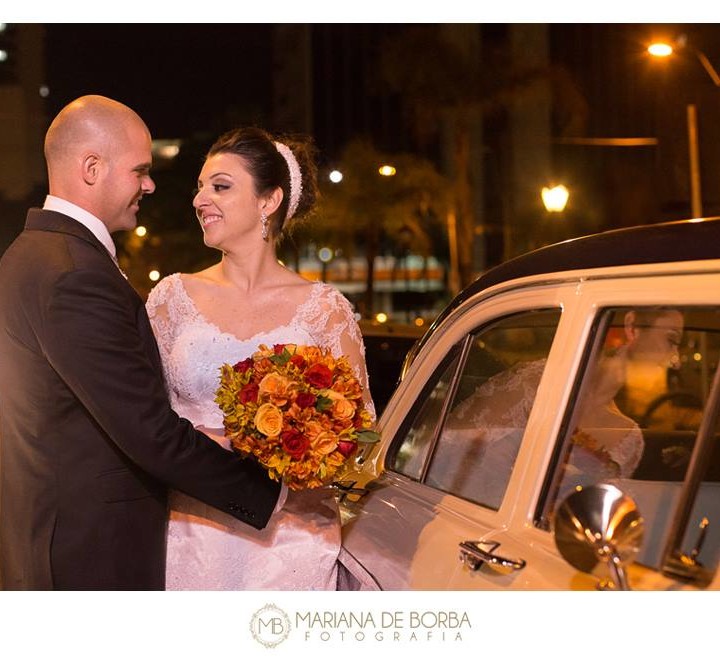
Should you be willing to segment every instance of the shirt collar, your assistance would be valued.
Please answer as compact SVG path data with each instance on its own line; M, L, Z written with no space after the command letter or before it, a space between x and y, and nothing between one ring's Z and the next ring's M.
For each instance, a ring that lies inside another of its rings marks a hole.
M51 195L47 195L43 207L44 210L55 211L67 216L79 222L91 231L96 238L100 241L110 254L114 260L116 257L116 247L106 226L101 220L82 208L64 199Z

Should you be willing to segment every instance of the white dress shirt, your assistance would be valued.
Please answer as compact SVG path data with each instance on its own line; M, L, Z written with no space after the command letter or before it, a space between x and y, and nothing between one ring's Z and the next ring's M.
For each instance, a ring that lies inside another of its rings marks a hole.
M117 262L116 249L115 245L107 228L101 220L82 208L70 202L55 196L47 195L43 207L44 210L54 211L67 216L77 221L90 230L93 234L105 247L115 262Z

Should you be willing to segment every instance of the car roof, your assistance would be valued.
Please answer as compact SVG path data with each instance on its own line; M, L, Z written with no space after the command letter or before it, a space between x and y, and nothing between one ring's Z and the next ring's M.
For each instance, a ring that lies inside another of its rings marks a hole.
M687 220L624 228L572 239L535 250L498 265L484 273L457 295L450 303L446 311L450 311L478 292L504 282L528 276L582 269L582 270L614 266L691 261L720 258L720 216L706 219Z
M505 262L485 272L456 296L435 319L431 326L413 351L413 356L450 314L467 300L482 291L504 282L535 275L627 265L694 261L720 258L720 217L712 217L629 227L572 239L532 251Z

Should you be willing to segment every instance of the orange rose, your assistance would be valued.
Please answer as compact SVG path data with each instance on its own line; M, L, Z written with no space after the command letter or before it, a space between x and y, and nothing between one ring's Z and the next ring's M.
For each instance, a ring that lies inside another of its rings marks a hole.
M270 372L262 378L259 384L259 399L264 400L268 400L279 407L284 406L288 401L293 391L297 388L297 384L277 373Z
M355 404L340 394L333 390L328 390L325 395L332 400L332 405L331 410L333 418L338 421L343 421L351 419L355 415L356 409Z
M314 346L298 346L296 353L297 354L305 358L307 362L311 363L319 361L323 356L322 352L318 347Z
M358 381L353 377L342 377L333 383L332 389L347 398L352 399L359 399L362 395L362 390Z
M279 435L282 429L283 421L283 417L281 412L274 404L266 403L259 407L254 419L255 427L262 433L269 437L275 437Z
M336 434L328 431L322 431L311 440L311 445L314 450L321 454L327 455L334 451L338 444L338 438Z
M310 420L304 424L304 432L312 444L319 434L326 430L321 423L314 420Z

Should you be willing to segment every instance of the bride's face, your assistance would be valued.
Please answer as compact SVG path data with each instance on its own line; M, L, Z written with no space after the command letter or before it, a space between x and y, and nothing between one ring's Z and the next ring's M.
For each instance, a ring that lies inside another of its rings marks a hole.
M641 322L637 328L636 338L629 346L628 354L631 359L667 368L677 369L680 365L679 347L682 340L684 325L683 315L679 311L669 310L660 313L645 325Z
M243 159L231 153L219 153L207 159L198 177L198 191L193 200L196 214L204 233L204 241L207 246L229 252L248 245L248 240L257 240L262 242L260 217L261 211L260 200L255 192L254 180L246 168Z

